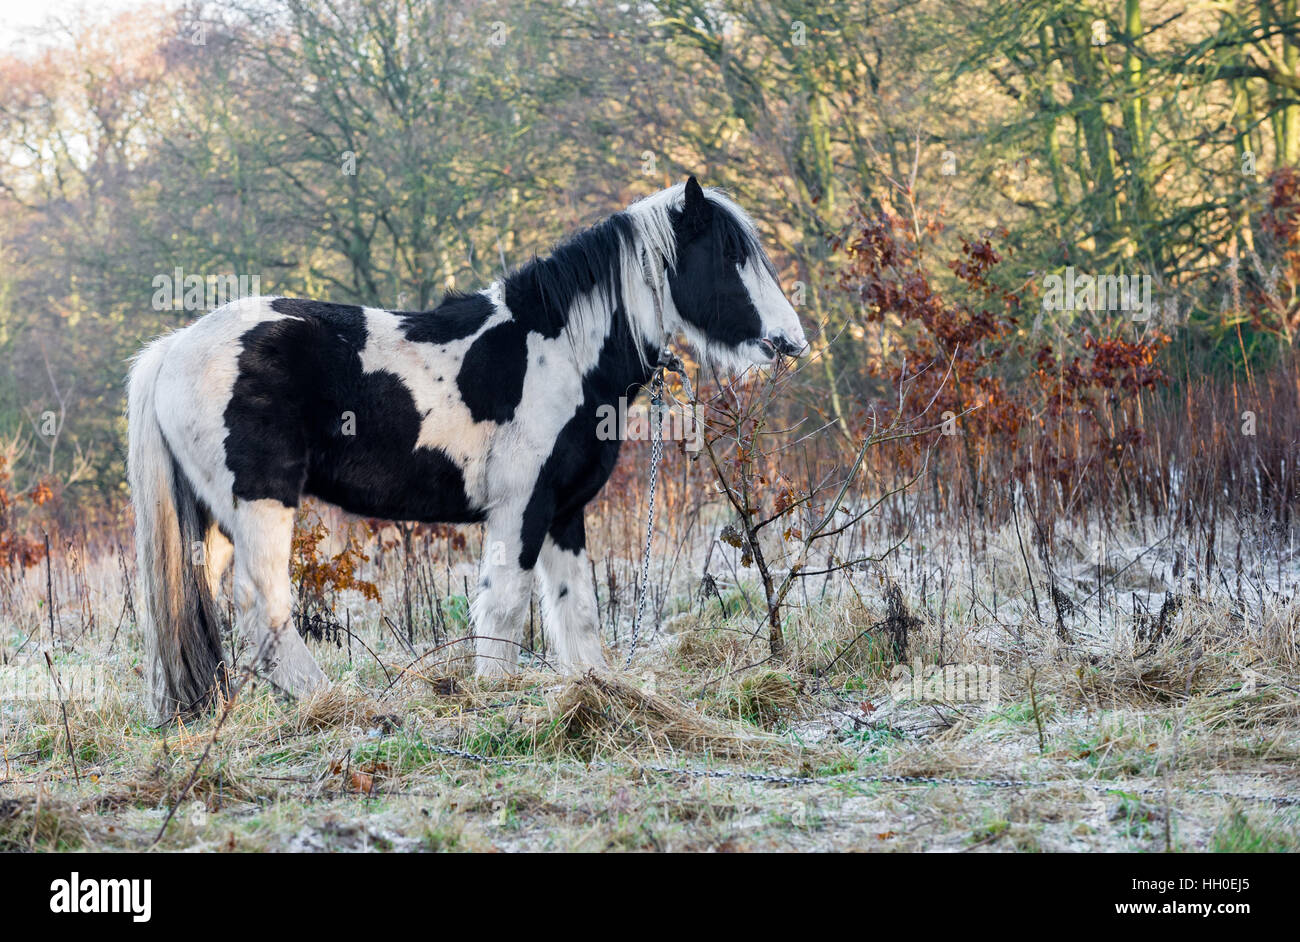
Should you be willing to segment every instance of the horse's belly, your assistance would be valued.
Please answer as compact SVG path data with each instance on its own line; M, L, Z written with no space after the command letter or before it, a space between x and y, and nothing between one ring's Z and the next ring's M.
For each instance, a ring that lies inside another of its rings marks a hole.
M483 516L466 495L461 471L441 452L421 448L399 467L381 468L373 461L346 460L310 470L304 492L356 515L391 520L407 520L425 522L468 523L482 520Z

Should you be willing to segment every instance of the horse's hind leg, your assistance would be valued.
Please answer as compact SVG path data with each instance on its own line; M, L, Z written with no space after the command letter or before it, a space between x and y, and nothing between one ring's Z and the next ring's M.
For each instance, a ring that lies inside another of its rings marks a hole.
M222 580L231 563L234 550L233 544L214 522L209 527L204 544L204 556L209 587L214 598L220 596Z
M240 630L252 645L256 670L268 671L271 682L282 690L300 698L328 682L292 623L289 566L295 512L274 499L241 502L235 512L236 522L234 537L234 597Z

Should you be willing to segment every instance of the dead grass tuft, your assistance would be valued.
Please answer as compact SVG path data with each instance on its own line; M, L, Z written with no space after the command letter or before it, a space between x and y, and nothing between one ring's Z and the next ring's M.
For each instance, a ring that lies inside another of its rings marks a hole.
M724 716L766 729L772 729L779 721L794 714L800 704L804 684L788 674L766 671L743 679L723 689L721 699Z
M0 852L47 851L58 851L74 849L83 845L87 838L86 828L74 804L52 798L39 790L34 796L0 799Z
M328 729L360 727L364 729L375 726L382 720L393 726L394 721L371 697L358 691L349 685L337 684L321 689L309 698L299 702L294 716L296 732L319 731Z
M568 683L548 705L545 730L537 739L544 751L565 752L585 757L611 753L650 752L657 756L676 751L731 758L763 758L777 762L794 760L792 748L778 737L705 715L670 696L647 692L621 677L590 672Z
M684 666L693 670L714 672L733 666L744 658L753 642L751 635L736 630L705 625L680 631L675 650L677 660Z

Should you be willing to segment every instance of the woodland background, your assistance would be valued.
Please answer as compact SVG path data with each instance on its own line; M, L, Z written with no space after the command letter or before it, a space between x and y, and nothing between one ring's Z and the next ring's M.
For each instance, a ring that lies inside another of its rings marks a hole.
M1300 33L1295 0L936 0L867 2L519 0L235 0L65 15L38 42L0 56L0 675L0 849L343 850L1300 850L1300 558L1294 514L1300 487ZM127 361L148 338L201 316L207 299L157 304L156 278L257 278L258 290L413 310L486 284L563 236L687 175L728 188L756 219L814 346L798 366L727 383L690 364L704 428L700 452L666 448L650 517L647 440L632 441L587 516L590 575L610 671L557 677L539 604L530 604L517 675L499 683L475 678L470 612L479 530L338 520L310 502L299 513L292 562L295 622L333 683L316 697L289 703L259 677L228 607L223 644L241 685L212 715L156 728L149 720L124 463ZM1149 279L1154 311L1043 303L1068 275ZM70 696L75 679L99 676L99 696ZM10 695L15 676L53 684Z
M446 287L479 288L563 235L688 174L729 189L757 220L813 337L817 355L797 376L781 409L834 424L821 449L842 462L873 417L889 413L900 380L959 418L960 435L928 434L877 458L903 475L933 446L919 495L934 511L1006 516L1008 485L1026 487L1045 516L1177 514L1258 513L1287 527L1297 492L1297 332L1300 328L1300 45L1295 0L1201 2L728 2L573 3L411 0L234 1L64 17L38 51L0 57L0 458L5 476L0 523L7 563L37 562L40 530L116 533L126 507L124 372L141 342L202 312L154 307L156 275L257 275L262 291L402 308L432 307ZM1160 314L1139 322L1123 311L1043 311L1044 279L1069 267L1092 274L1150 275Z

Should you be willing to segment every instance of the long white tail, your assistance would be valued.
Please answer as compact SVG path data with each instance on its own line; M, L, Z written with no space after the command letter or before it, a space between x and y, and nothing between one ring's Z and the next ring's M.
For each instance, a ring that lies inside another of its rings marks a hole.
M151 707L158 722L207 707L218 689L225 690L226 676L220 633L220 617L209 583L202 549L211 522L209 514L178 465L159 424L155 404L156 383L170 338L164 336L150 345L135 359L128 382L128 473L134 510L138 584L137 607L145 642Z

